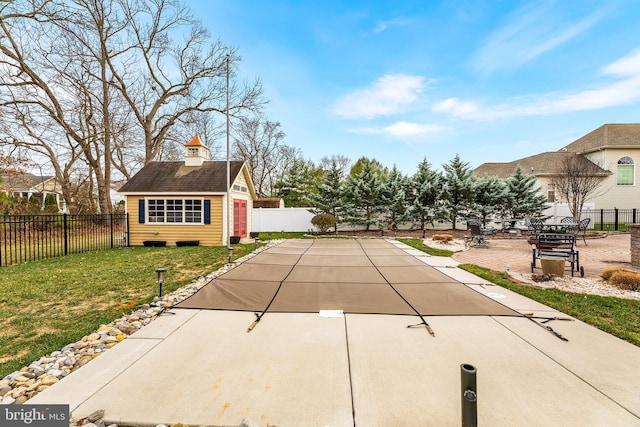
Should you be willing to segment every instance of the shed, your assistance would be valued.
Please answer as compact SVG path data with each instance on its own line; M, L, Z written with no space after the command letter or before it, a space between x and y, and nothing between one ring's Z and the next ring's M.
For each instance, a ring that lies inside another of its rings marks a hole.
M227 162L208 160L208 149L196 135L192 140L185 144L186 154L185 161L155 161L147 164L125 184L118 191L125 196L125 208L129 216L129 245L140 246L150 242L164 243L170 246L188 243L209 246L226 245L229 241L229 235L244 238L249 236L252 221L251 216L253 205L256 195L248 168L243 161L229 161L230 190L227 195Z

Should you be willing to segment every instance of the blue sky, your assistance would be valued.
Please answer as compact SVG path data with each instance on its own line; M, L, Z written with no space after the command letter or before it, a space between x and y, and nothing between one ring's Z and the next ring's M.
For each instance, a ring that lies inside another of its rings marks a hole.
M640 122L640 3L635 0L592 1L588 0L528 1L436 0L396 1L193 0L188 3L213 36L240 50L242 75L248 79L261 78L269 104L266 109L267 119L280 122L288 145L299 147L305 157L317 162L323 155L342 154L354 161L362 155L375 158L389 168L395 164L406 173L413 173L424 156L437 169L457 155L474 167L488 161L510 161L545 151L554 151L606 123Z

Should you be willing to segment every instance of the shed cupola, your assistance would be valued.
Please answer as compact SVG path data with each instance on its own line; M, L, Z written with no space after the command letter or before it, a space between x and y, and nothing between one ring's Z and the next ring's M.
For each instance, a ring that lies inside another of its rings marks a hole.
M209 149L203 144L198 135L197 134L194 138L185 144L186 153L185 154L185 166L201 166L205 161L209 160Z

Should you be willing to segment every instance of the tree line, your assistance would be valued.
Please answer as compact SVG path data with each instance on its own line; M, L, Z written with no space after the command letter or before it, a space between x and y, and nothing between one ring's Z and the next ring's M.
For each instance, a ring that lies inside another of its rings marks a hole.
M475 177L469 163L462 161L458 154L448 163L442 165L442 171L434 170L426 158L420 162L415 173L409 176L404 174L394 165L390 170L376 160L363 157L359 159L348 169L349 161L341 156L324 157L318 166L308 160L297 160L283 179L274 185L274 195L283 198L287 207L297 206L310 207L314 214L329 214L336 219L336 230L338 224L363 227L367 230L376 229L391 229L401 223L411 223L415 229L425 230L428 225L434 226L436 222L450 223L454 229L461 220L480 219L484 224L493 217L520 219L527 217L541 217L546 207L546 198L538 193L536 186L536 177L525 174L520 167L506 180L488 176Z
M4 156L29 159L33 165L47 165L55 174L67 206L85 209L77 203L79 194L88 194L89 205L86 209L94 212L111 212L110 188L114 176L126 180L145 164L155 160L176 160L184 158L183 144L196 134L212 149L223 132L227 112L235 123L260 117L265 101L260 81L238 82L239 50L214 39L187 7L177 0L20 0L0 3L0 148Z

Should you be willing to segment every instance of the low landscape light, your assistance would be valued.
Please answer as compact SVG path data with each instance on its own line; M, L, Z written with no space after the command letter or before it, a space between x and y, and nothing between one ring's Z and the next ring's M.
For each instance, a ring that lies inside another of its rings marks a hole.
M155 271L157 275L157 282L159 286L159 297L162 297L162 286L165 281L166 277L166 273L167 269L165 268L156 268Z
M230 264L232 262L232 258L234 249L230 244L228 247L228 263Z

